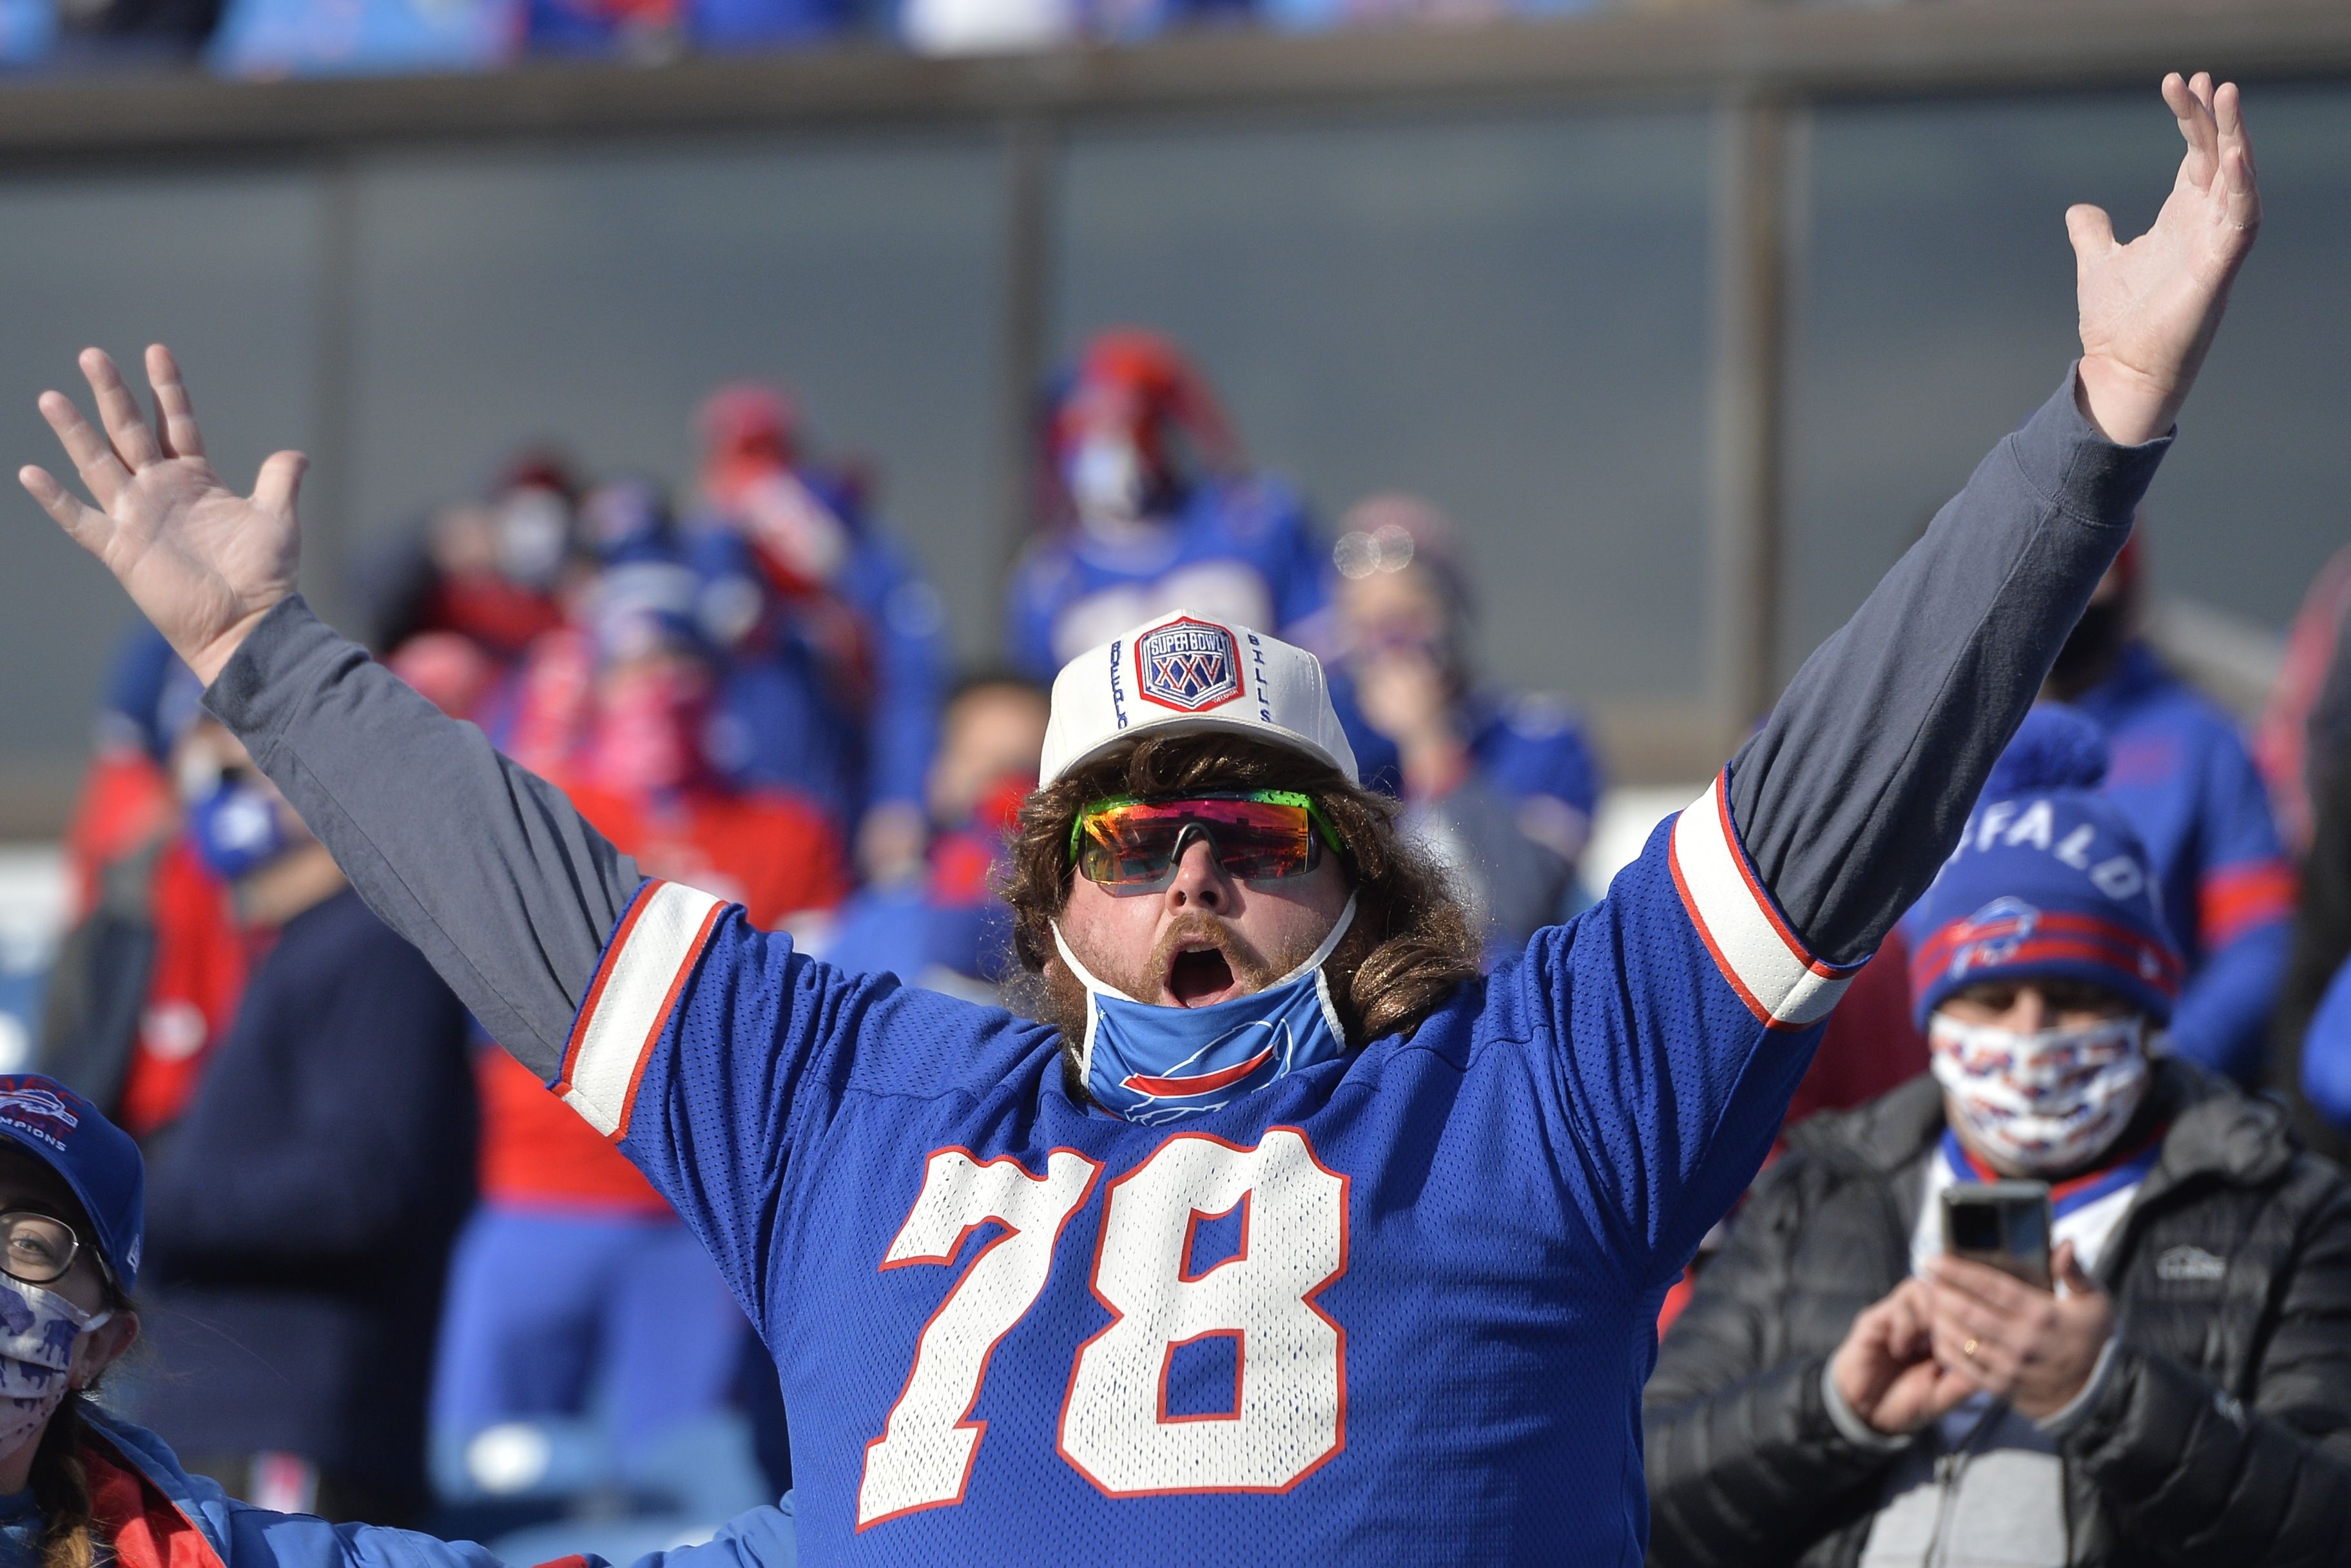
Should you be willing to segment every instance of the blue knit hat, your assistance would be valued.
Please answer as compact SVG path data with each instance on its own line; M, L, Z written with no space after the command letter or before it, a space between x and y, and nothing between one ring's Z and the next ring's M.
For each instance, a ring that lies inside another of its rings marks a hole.
M1964 987L1991 980L2064 979L2090 983L2123 996L2159 1024L2168 1022L2184 968L2161 917L2151 860L2137 834L2110 800L2095 792L2107 770L2107 748L2095 725L2074 709L2044 703L2032 709L1995 766L1955 852L1917 908L1911 979L1916 1015L1920 1026L1947 997Z
M25 1149L57 1173L80 1203L97 1234L86 1239L110 1276L126 1294L134 1288L140 1267L143 1236L143 1159L136 1143L86 1099L56 1080L42 1074L0 1075L0 1138Z

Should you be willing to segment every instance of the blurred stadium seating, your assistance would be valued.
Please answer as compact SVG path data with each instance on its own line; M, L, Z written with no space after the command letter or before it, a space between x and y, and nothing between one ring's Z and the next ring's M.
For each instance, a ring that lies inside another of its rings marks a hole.
M360 548L479 479L518 440L558 435L609 471L683 472L693 396L723 374L780 374L808 391L831 445L871 457L883 509L941 589L963 654L994 647L1001 575L1026 525L1029 404L1045 367L1096 326L1146 321L1193 346L1266 467L1300 482L1327 517L1372 487L1410 485L1462 519L1496 677L1573 694L1594 713L1619 779L1699 776L1811 645L1850 608L1995 431L2054 378L2071 325L2058 211L2095 196L2128 225L2148 215L2143 82L2182 57L2266 76L2264 177L2282 212L2189 434L2149 507L2158 591L2274 629L2336 535L2333 436L2351 413L2338 376L2351 322L2328 280L2350 235L2340 150L2351 127L2351 22L2340 7L2277 1L2228 8L2164 4L1664 8L1295 38L1200 29L1146 46L935 60L857 47L644 66L568 62L486 75L247 84L148 74L24 78L0 138L0 263L16 292L0 439L38 450L31 398L82 343L170 336L204 372L209 422L232 472L281 443L312 452L308 587L332 613ZM0 649L19 678L0 758L0 838L53 831L78 774L95 676L122 612L55 536L24 536L0 590ZM69 257L44 235L136 223L164 240Z

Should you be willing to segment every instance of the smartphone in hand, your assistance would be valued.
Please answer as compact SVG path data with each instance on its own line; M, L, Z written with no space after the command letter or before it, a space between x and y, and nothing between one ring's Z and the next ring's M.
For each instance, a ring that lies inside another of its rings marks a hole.
M1941 1193L1943 1236L1946 1253L1995 1268L2043 1291L2054 1290L2051 1260L2051 1214L2048 1185L2040 1181L2005 1180L1992 1183L1957 1183Z

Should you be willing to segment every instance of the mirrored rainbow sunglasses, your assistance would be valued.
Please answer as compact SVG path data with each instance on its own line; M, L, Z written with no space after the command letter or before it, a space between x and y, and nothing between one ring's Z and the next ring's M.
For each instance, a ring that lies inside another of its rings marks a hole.
M1276 880L1306 874L1319 864L1322 846L1343 854L1341 838L1311 796L1296 791L1265 789L1155 800L1120 795L1094 801L1079 811L1071 830L1071 855L1079 871L1090 880L1124 894L1160 891L1168 886L1194 834L1205 838L1226 873L1245 881Z

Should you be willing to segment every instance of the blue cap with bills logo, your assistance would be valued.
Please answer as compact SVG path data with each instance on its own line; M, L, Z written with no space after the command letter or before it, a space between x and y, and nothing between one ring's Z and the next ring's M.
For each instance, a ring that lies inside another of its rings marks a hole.
M0 1136L40 1158L65 1181L83 1207L96 1235L82 1239L94 1249L109 1277L127 1294L135 1285L143 1244L143 1160L137 1144L87 1100L54 1079L30 1074L0 1075Z

